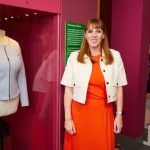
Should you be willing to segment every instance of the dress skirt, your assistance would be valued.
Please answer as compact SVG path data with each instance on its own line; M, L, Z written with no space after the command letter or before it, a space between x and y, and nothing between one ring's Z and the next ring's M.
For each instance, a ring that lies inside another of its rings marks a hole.
M107 104L105 100L97 100L87 99L86 104L81 104L73 100L72 103L72 115L75 125L76 130L76 134L74 135L69 135L66 131L65 133L65 137L64 150L114 150L115 145L113 127L114 120L113 113L112 105L111 104Z

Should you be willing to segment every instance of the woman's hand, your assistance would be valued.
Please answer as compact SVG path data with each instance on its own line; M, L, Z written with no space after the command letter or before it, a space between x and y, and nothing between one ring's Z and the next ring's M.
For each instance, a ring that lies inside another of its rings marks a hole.
M65 129L68 133L72 135L76 133L76 131L74 123L72 119L68 119L70 120L65 120L65 126L64 124Z
M118 114L117 114L114 121L114 132L116 133L120 133L123 126L123 122L122 115Z

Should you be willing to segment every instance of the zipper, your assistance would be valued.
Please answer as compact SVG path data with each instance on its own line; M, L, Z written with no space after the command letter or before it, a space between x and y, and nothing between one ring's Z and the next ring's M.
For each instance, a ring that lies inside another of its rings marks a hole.
M9 67L9 99L11 99L10 92L10 79L11 67L10 60L7 53L5 45L4 47L5 53L8 61Z

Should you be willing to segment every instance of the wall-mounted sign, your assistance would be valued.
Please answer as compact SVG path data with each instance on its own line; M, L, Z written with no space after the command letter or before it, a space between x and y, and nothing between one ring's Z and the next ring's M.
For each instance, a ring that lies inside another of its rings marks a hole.
M71 52L78 50L79 50L81 45L84 33L84 31L85 25L83 24L79 24L70 22L66 22L66 49L65 58L67 63L67 60Z

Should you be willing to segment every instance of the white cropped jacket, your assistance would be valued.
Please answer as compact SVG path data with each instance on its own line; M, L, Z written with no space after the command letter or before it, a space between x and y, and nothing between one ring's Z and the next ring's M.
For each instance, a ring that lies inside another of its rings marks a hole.
M92 63L88 56L86 54L85 57L85 64L79 63L77 60L77 58L79 51L74 51L76 52L72 52L68 59L63 76L61 82L62 85L70 87L73 87L73 100L74 100L80 103L84 104L86 100L87 91L91 73L92 71ZM126 75L122 59L119 52L115 50L111 49L114 59L114 63L110 65L105 65L105 61L104 54L102 51L102 56L99 63L100 63L100 68L103 74L105 81L106 85L107 101L108 103L116 100L117 91L117 87L127 85L127 82Z

